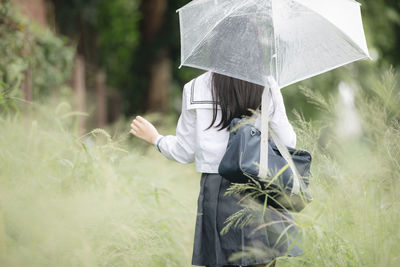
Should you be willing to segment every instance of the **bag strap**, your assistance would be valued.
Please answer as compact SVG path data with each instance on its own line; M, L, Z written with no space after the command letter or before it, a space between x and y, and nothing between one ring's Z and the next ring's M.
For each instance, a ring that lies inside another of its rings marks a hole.
M268 134L269 130L271 131L271 136L283 158L288 162L290 168L294 174L293 179L293 185L291 193L294 194L300 194L300 186L299 175L296 167L288 151L286 146L282 144L282 143L278 137L269 126L269 111L270 95L269 93L271 89L269 83L266 85L262 95L261 114L261 126L260 159L260 164L258 177L263 178L267 178L268 174Z
M282 144L282 143L279 138L271 128L270 130L272 139L277 147L283 158L288 162L289 166L293 173L293 186L291 192L293 194L299 195L300 191L300 186L299 175L298 171L288 150L286 146Z
M269 92L270 88L266 86L264 89L262 96L261 113L261 131L260 154L260 161L259 172L258 176L261 178L267 178L268 174L268 139L269 117L269 101L270 103L269 96Z

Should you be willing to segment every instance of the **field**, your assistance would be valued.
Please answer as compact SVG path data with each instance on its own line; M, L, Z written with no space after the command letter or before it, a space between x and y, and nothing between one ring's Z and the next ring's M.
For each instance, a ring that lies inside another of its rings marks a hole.
M123 121L105 130L96 130L79 137L76 132L76 115L66 101L34 105L20 113L4 113L0 118L0 266L190 266L200 173L195 173L193 165L182 165L164 159L153 147L147 146L128 135L129 122ZM320 121L307 122L299 114L294 122L298 138L298 147L309 150L313 155L311 190L314 200L303 212L294 215L303 232L305 253L302 257L280 259L276 266L400 266L400 233L399 229L400 215L400 158L399 91L395 84L397 76L389 72L377 80L377 90L368 95L357 94L357 107L360 112L363 133L362 137L348 140L339 139L333 130L337 117L332 115L330 102L317 96L309 100L327 115ZM161 127L163 133L175 131L173 121L163 122L158 114L148 117Z

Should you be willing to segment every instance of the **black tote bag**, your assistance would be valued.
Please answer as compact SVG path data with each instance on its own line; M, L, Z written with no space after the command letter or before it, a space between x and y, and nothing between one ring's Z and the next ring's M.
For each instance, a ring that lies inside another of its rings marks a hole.
M293 211L301 211L312 199L311 195L308 190L312 157L309 152L288 147L286 147L295 165L299 180L299 191L293 195L294 175L293 171L290 167L275 143L270 140L268 147L268 162L269 178L265 179L258 178L260 157L260 146L261 132L254 126L245 119L240 119L236 118L231 121L229 139L226 151L219 166L219 174L226 179L233 183L246 183L256 181L266 190L268 190L268 204L277 208L283 208Z

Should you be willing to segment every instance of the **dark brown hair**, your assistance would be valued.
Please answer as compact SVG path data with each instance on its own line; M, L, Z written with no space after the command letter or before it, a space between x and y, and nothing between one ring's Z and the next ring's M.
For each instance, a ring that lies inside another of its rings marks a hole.
M221 109L221 120L215 127L219 128L218 130L228 129L233 118L239 118L243 116L251 116L252 112L248 109L256 110L260 106L262 95L264 88L263 86L227 76L215 73L212 73L212 78L211 82L213 102L213 116L211 124L207 129L210 129L216 121L217 118L218 104Z

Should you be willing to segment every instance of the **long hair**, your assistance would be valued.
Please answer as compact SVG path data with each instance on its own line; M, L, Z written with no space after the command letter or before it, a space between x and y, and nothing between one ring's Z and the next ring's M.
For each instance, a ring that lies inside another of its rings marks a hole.
M233 118L239 118L243 116L251 116L252 112L248 109L256 110L260 106L264 87L259 85L238 79L216 73L212 73L212 78L211 82L213 102L213 116L211 124L207 129L209 129L213 126L217 119L218 104L221 109L221 121L215 126L219 130L228 129Z

